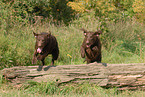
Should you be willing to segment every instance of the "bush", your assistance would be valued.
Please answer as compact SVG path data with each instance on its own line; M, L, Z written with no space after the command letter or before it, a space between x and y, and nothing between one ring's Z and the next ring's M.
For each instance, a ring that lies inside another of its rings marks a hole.
M0 3L2 10L1 10L3 14L0 19L2 23L1 22L0 36L1 34L0 41L0 67L1 69L6 67L26 65L32 65L31 62L33 55L34 49L35 39L32 33L33 29L36 33L51 31L53 35L57 38L60 50L60 55L55 65L79 64L83 64L83 59L80 55L80 47L84 38L83 33L78 29L84 28L90 31L95 31L101 29L104 33L99 37L101 37L103 58L102 62L111 63L115 63L144 62L144 44L145 38L144 30L145 30L144 26L139 23L127 15L123 15L124 11L117 11L127 7L124 7L129 3L124 3L124 6L119 9L114 4L114 2L97 1L95 8L98 9L98 14L96 10L91 10L86 12L80 11L76 12L83 14L77 19L72 21L71 24L68 23L71 16L73 17L74 13L68 10L73 10L67 6L68 2L63 3L56 0L50 1L46 1L46 4L41 0L42 5L41 5L39 0L34 2L33 0L28 3L24 1L15 2L5 1L0 1ZM55 18L54 19L58 24L62 19L66 19L66 23L65 25L62 21L61 25L57 26L53 23L47 19L44 19L44 22L37 20L37 23L23 22L29 18L33 18L33 16L29 16L33 13L40 15L41 11L37 10L34 11L35 7L37 7L32 5L43 6L44 10L51 1L51 6L49 6L47 10L50 8L50 15L52 11ZM46 63L50 64L51 56L48 56L48 60L46 57ZM19 5L25 4L21 6L23 11L20 10ZM84 11L87 7L83 8L81 4L81 8L82 7ZM76 2L76 6L81 3ZM64 7L68 8L67 10L63 9ZM29 8L25 6L29 4ZM27 10L25 15L24 13L26 9ZM69 15L64 15L67 13ZM100 5L104 4L104 6ZM19 17L19 19L16 18ZM69 16L67 17L64 16Z
M141 0L135 0L133 3L132 8L133 6L133 11L135 12L135 16L138 21L142 23L145 23L144 20L145 22L145 16L144 18L145 12L145 6L144 5L145 1Z
M52 12L51 10L51 14L53 18L54 22L58 23L56 24L61 24L61 22L64 22L67 26L70 22L74 17L73 12L75 11L71 9L72 8L67 5L68 3L68 1L64 0L50 0L50 5Z

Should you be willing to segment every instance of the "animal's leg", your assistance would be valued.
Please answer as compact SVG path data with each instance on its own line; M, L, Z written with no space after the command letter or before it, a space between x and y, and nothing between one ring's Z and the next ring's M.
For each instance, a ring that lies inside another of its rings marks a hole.
M85 60L87 61L87 64L91 63L91 58L90 60L87 56Z
M81 57L84 58L85 58L85 51L83 47L81 45Z
M57 48L53 50L52 54L52 58L55 60L57 60L57 59L59 55L59 49Z
M97 46L95 46L92 48L93 52L98 54L99 52L99 50Z
M92 49L94 53L94 57L97 62L101 62L101 56L102 58L101 53L101 52L97 46L93 47Z
M87 64L91 63L91 62L90 58L88 61L87 59Z
M38 53L37 53L35 49L33 56L32 63L32 64L36 64L37 58Z
M96 61L99 63L101 63L101 59L102 57L101 52L97 57Z
M44 66L45 62L44 63L44 59L41 60L42 64L40 65Z
M42 64L40 64L44 66L45 64L44 60L45 60L46 55L40 55L42 54L38 55L37 59L40 60L41 60Z
M59 55L59 49L57 48L53 50L52 55L52 59L51 66L55 65L54 64L54 60L58 60L57 59Z
M91 49L89 48L87 49L86 50L86 56L90 59L94 58L94 55Z
M93 51L97 51L98 49L97 45L96 47L95 45L92 49Z
M52 58L51 66L55 65L54 64L54 59Z

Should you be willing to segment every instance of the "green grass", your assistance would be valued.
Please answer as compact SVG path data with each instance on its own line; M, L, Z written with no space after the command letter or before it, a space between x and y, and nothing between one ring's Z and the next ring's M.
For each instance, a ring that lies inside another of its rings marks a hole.
M33 55L35 42L35 38L33 34L33 30L37 33L51 31L53 35L57 38L59 46L60 52L59 57L57 61L55 61L55 65L64 65L83 64L84 59L81 58L80 53L80 47L82 43L84 36L82 31L80 31L80 28L84 28L91 31L95 31L101 28L101 24L94 15L95 11L91 11L87 13L85 13L80 17L72 22L67 26L62 23L62 24L56 26L51 22L46 22L33 24L25 23L24 20L22 22L15 20L15 18L11 19L11 13L12 15L11 8L7 10L2 11L7 15L3 15L4 19L3 18L1 22L0 33L0 70L7 67L18 66L27 66L32 65L31 62ZM119 20L118 22L114 23L108 21L104 22L106 23L106 27L109 31L103 31L103 34L100 36L102 44L102 63L145 63L145 42L144 44L145 38L145 26L133 20ZM53 82L43 83L29 82L29 85L25 84L18 88L10 86L12 85L7 85L7 83L0 74L0 97L27 97L25 96L32 97L61 97L144 97L145 93L144 91L117 91L117 88L105 89L88 83L80 84L74 84L70 83L70 84L58 86ZM49 65L51 61L51 56L48 56L45 61L46 61L46 65ZM36 65L40 65L39 61Z
M97 85L87 83L81 84L72 84L72 83L65 85L58 86L53 82L43 83L40 83L32 82L28 84L30 85L25 85L20 88L16 88L12 87L9 85L1 85L0 90L0 97L27 97L25 96L32 97L40 97L38 96L45 97L143 97L144 94L145 96L145 92L143 91L127 91L129 90L122 91L118 91L117 88L107 89L102 88L97 86Z
M60 52L59 57L57 61L56 60L54 65L83 64L84 59L81 58L80 53L80 47L82 43L84 36L82 31L80 31L80 28L84 28L88 30L95 31L100 28L99 23L95 17L91 15L85 15L85 16L74 21L68 26L63 25L56 26L50 23L41 23L37 25L29 25L31 24L24 25L18 24L14 24L14 27L7 30L4 28L0 29L0 70L6 67L19 66L27 66L32 65L31 62L33 55L34 50L35 38L32 32L34 31L37 33L51 31L53 35L57 38L59 46ZM136 22L129 20L125 21L119 21L116 23L107 23L108 32L104 31L102 35L100 36L102 44L102 62L105 63L143 63L145 58L144 45L145 45L144 41L145 33L144 35L145 27ZM136 97L145 95L145 91L117 91L117 88L106 89L99 87L96 85L92 85L87 83L81 84L70 84L58 86L53 82L43 83L30 82L30 85L25 84L19 88L15 88L11 86L6 84L3 80L2 76L0 76L0 97L13 97L11 96L18 97L38 97L36 96L47 97L51 96L58 97L85 97L95 97L93 96L102 97ZM51 61L51 56L48 56L45 61L46 61L46 65L49 65ZM40 65L39 61L36 65Z
M31 25L29 24L25 25L15 24L15 26L8 31L6 35L6 33L5 27L0 30L1 31L0 36L1 34L0 41L0 67L1 69L6 67L17 66L26 65L24 66L32 65L31 62L33 55L34 50L35 38L32 32L34 31L37 33L51 31L53 35L57 38L59 46L60 52L58 60L55 63L55 65L82 64L84 59L81 58L80 53L80 47L82 43L84 36L82 31L80 31L80 28L84 28L91 31L96 31L100 27L99 23L95 17L91 15L87 15L74 21L68 26L63 25L56 26L50 23L41 23L37 25ZM133 21L129 20L127 21L119 21L116 23L108 23L107 28L108 28L108 32L104 31L102 35L100 36L102 44L102 62L105 63L140 63L144 62L145 57L144 46L145 45L144 41L145 33L144 35L145 27ZM50 56L46 58L46 65L49 65L51 60L51 56ZM41 63L39 63L35 65L39 65Z

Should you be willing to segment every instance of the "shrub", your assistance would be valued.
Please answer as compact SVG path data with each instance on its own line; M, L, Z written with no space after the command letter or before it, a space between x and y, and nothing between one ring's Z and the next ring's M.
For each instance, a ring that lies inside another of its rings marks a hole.
M68 2L68 4L66 5L70 6L74 11L75 9L75 13L82 13L86 10L85 9L84 5L80 2Z
M135 16L138 21L142 23L145 23L144 20L145 22L145 16L144 18L145 14L145 6L144 5L145 1L141 0L135 0L133 3L132 8L133 6L133 11L135 12Z
M75 11L71 9L72 8L67 5L68 3L68 1L64 0L50 0L51 14L53 18L54 22L58 23L56 24L61 24L61 22L64 22L66 25L70 23L70 22L74 17L73 12Z

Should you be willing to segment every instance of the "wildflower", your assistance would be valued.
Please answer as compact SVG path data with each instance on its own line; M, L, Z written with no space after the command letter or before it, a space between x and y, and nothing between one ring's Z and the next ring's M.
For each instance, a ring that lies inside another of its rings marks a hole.
M69 54L66 55L71 58L73 57Z
M59 11L59 9L56 10Z

